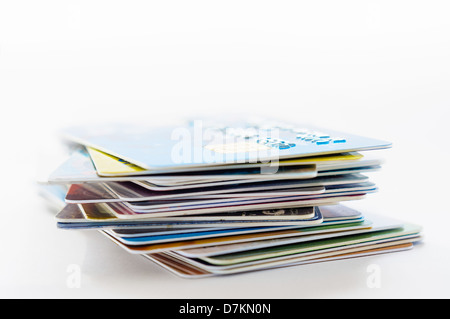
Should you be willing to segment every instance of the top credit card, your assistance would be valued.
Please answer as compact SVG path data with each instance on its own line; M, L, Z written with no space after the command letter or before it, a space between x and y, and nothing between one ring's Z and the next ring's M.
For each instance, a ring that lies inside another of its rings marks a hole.
M269 164L280 160L366 150L390 148L392 143L376 139L308 126L277 122L265 121L253 122L235 121L216 123L206 120L195 120L180 126L157 127L129 125L114 125L73 127L66 129L63 133L64 137L73 142L96 149L136 165L147 170L161 170L180 169L235 164L264 162Z

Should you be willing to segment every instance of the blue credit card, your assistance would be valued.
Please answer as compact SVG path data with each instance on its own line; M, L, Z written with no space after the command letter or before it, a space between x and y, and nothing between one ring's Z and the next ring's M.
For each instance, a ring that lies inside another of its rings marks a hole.
M212 124L206 121L197 120L185 125L164 127L151 127L121 124L123 125L86 126L69 128L64 131L65 137L74 142L94 148L132 163L148 170L160 170L202 167L209 165L217 165L276 161L282 159L295 158L392 147L391 143L376 139L308 126L285 124L253 124L241 121L232 121L220 125Z
M205 231L205 228L218 227L226 227L227 229L240 228L247 228L251 227L253 231L259 230L266 231L309 227L314 225L302 225L303 220L252 220L176 220L172 221L130 220L123 220L116 218L109 220L90 220L85 217L77 205L68 204L56 215L57 223L57 227L63 229L127 229L131 230L136 229L141 230L146 229L150 230L155 229L170 231L175 228L180 229L196 229L199 231ZM341 205L316 207L314 216L310 220L323 226L359 222L364 221L364 217L358 212Z

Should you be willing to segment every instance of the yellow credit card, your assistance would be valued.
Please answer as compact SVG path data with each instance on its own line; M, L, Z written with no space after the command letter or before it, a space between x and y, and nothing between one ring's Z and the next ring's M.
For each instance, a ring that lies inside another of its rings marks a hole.
M348 153L336 154L330 155L326 155L310 157L287 159L280 160L280 165L290 165L315 164L327 162L346 161L352 161L362 159L364 156L356 152L352 152Z
M157 171L151 171L129 162L122 159L90 147L86 147L89 154L99 176L117 176L140 175L155 173ZM356 152L351 152L347 153L327 155L289 159L284 159L279 161L279 166L298 165L308 165L322 163L349 161L354 161L363 158L363 155ZM241 164L243 165L236 164L228 167L239 168L252 168L260 166L262 164L254 163ZM216 166L217 169L223 169L225 166Z
M103 176L117 176L121 175L142 174L147 170L134 164L119 158L106 153L100 151L93 148L87 147L88 152L94 165L98 175Z

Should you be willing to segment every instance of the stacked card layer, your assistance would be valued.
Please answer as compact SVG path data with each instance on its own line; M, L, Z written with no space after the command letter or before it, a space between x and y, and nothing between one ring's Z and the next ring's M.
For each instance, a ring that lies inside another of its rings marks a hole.
M58 227L68 229L97 229L130 253L139 254L182 276L193 277L233 273L410 249L420 237L418 227L373 216L369 218L339 203L361 199L378 188L363 174L380 168L381 160L364 151L389 147L390 143L337 132L324 132L309 128L296 128L291 125L278 123L268 128L267 122L264 127L246 124L236 127L208 126L210 140L173 142L174 132L198 134L198 127L150 129L140 128L80 128L67 131L69 139L81 146L50 177L49 182L68 185L64 207L57 215ZM267 136L276 127L277 137Z

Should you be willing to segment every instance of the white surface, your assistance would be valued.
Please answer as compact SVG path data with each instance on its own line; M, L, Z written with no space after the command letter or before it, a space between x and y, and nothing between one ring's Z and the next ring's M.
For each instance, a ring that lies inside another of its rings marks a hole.
M0 90L2 151L2 213L0 280L0 297L58 297L182 298L186 297L283 298L336 297L345 298L450 297L450 279L448 185L450 82L450 4L446 1L335 1L303 2L229 1L225 2L193 1L116 2L112 1L2 1L0 5ZM135 119L153 124L188 115L224 112L272 114L321 126L393 141L395 147L386 153L387 163L381 172L371 175L381 190L363 201L354 203L353 207L418 223L424 226L425 243L408 252L252 273L229 277L195 280L180 279L138 256L130 255L96 232L75 232L56 229L53 214L36 195L33 183L42 167L52 167L58 153L53 147L55 130L70 124ZM381 272L381 288L369 288L367 266L377 264ZM81 286L70 289L68 267L73 264L81 268Z

